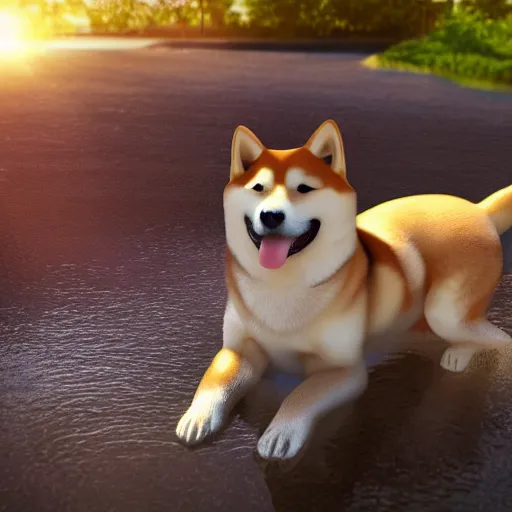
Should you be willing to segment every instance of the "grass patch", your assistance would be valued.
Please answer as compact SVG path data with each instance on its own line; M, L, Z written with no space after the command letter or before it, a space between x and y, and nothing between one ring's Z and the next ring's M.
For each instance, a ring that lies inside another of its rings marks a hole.
M494 84L503 86L507 89L512 86L512 16L497 20L488 20L481 14L464 11L445 20L434 32L420 39L405 41L388 49L372 61L367 61L366 65L373 67L397 69L408 71L433 73L468 85L472 84L483 87Z

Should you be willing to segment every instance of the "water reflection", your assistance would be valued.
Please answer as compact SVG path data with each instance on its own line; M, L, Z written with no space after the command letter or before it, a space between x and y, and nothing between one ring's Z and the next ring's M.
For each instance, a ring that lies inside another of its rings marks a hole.
M487 352L479 355L469 371L461 374L448 373L438 365L444 347L428 355L407 354L376 367L371 373L369 386L365 394L356 402L334 410L322 420L312 434L307 447L295 460L285 463L267 463L259 460L276 511L387 510L384 502L402 504L424 501L432 506L436 499L451 500L455 506L462 498L452 490L459 487L461 494L475 492L474 481L479 467L497 447L489 443L482 418L489 417L489 410L495 407L490 400L498 375L512 366L510 354ZM240 409L242 417L262 434L276 412L282 400L299 381L278 375L269 375L247 397Z

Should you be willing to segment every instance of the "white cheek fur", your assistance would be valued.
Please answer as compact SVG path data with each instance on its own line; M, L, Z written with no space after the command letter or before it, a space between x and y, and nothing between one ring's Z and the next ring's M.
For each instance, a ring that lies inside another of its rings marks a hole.
M265 269L259 265L258 250L248 236L243 216L248 215L253 218L258 211L258 219L263 196L239 186L225 190L224 199L226 241L231 251L243 267L253 276L273 280L281 278L297 284L301 282L308 286L321 282L343 264L355 248L356 232L356 194L340 194L331 189L322 189L309 194L297 204L288 203L288 220L301 228L300 233L305 231L304 224L315 218L321 220L321 228L315 240L301 253L295 256L280 270L274 271Z
M230 233L234 231L236 226L237 236L246 236L246 229L243 216L248 215L252 220L254 228L260 233L263 229L260 219L261 210L283 210L286 216L286 229L292 236L301 234L308 228L310 220L317 219L321 221L325 228L333 229L333 234L340 231L345 226L350 230L355 223L356 208L355 199L352 194L340 194L331 189L321 189L310 193L298 203L292 203L285 194L272 194L266 197L241 187L227 191L224 198L224 206L226 217L226 228Z

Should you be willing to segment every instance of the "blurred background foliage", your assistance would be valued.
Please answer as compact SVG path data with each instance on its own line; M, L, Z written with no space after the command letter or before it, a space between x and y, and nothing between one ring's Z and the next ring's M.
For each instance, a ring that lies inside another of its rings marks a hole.
M468 10L478 11L487 19L501 19L512 13L512 0L287 0L17 0L0 0L0 6L15 6L30 18L38 34L91 33L142 33L146 35L195 36L199 34L224 37L233 36L265 36L282 38L353 37L380 37L403 39L425 35L434 29L445 16L461 6Z
M385 64L402 64L442 74L511 85L512 81L512 15L505 10L494 17L490 17L487 11L479 10L477 4L467 8L463 8L445 17L432 32L422 37L404 41L387 49L378 59Z

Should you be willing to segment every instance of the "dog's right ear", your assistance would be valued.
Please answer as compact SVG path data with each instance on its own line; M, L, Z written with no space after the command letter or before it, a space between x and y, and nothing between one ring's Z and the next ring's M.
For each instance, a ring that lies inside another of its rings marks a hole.
M238 126L235 131L232 139L231 158L230 180L234 179L244 174L245 171L254 163L264 150L264 146L255 134L245 126Z
M324 160L331 168L335 173L346 176L346 166L343 142L339 128L335 121L331 120L327 120L321 124L307 142L305 146L308 149L317 157Z

